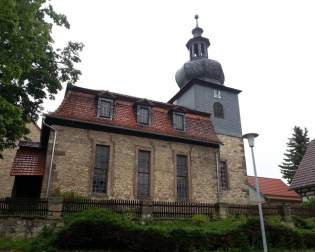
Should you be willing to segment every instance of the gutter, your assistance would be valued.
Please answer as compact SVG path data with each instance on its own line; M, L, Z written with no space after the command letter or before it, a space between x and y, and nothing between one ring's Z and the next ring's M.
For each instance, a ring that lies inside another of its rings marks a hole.
M49 195L51 180L52 172L53 158L54 160L55 147L57 134L57 130L53 127L45 123L45 118L44 120L43 118L42 123L54 131L54 137L52 151L50 162L49 171L47 186L46 193L46 197L47 199Z

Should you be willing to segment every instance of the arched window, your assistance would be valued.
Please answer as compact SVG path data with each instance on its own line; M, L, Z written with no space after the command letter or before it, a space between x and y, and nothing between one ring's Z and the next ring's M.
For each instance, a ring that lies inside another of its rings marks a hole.
M218 102L215 102L213 106L214 117L220 118L224 118L224 109L222 104Z

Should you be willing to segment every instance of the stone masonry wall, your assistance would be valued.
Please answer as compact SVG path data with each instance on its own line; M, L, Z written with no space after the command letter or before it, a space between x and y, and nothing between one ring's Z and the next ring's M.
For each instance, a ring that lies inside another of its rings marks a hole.
M137 173L137 154L139 149L151 151L151 199L161 201L176 201L176 154L183 154L188 156L189 184L189 195L191 201L200 202L217 202L217 181L215 153L215 149L210 147L165 141L139 137L97 131L53 125L57 130L57 137L52 180L51 193L68 192L74 192L86 196L91 196L91 185L95 155L95 148L96 144L108 145L110 148L110 156L108 176L108 191L107 195L97 195L106 198L135 199L137 190L136 185ZM47 155L47 162L46 171L43 188L43 193L45 192L53 139L53 133L51 133Z
M242 138L223 135L218 134L218 138L223 142L223 146L221 146L220 151L220 160L227 160L228 182L229 189L221 192L221 202L228 203L246 204L249 200L249 194L248 187L246 184L246 175L247 177L244 149L243 141Z
M45 227L55 227L60 228L63 224L63 220L51 220L46 218L24 217L6 217L2 216L4 217L0 217L0 239L29 239L37 237L42 229Z
M4 197L8 197L11 196L13 186L14 182L14 176L10 176L10 173L14 159L17 149L17 148L13 149L9 149L5 150L2 154L4 159L0 159L0 198ZM32 123L31 123L26 126L30 129L30 133L26 136L28 137L33 141L39 141L40 135L40 129Z

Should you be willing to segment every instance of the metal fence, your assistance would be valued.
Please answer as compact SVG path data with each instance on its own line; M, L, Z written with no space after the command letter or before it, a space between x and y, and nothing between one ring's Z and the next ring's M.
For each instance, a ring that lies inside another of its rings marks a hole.
M193 215L200 214L206 215L211 218L215 217L217 213L218 205L216 204L199 203L177 202L161 202L153 201L152 204L152 217L156 219L184 219L191 218Z
M48 200L46 199L39 199L19 198L3 198L5 199L0 199L0 216L30 216L35 217L39 216L44 217L48 215Z
M57 201L50 199L36 199L14 198L0 198L0 216L11 216L22 217L26 216L35 217L46 217L67 216L92 208L99 208L108 209L114 212L128 214L134 218L139 218L142 216L149 215L156 219L188 219L197 214L206 215L211 218L215 217L238 216L258 216L258 209L256 205L219 204L180 202L166 202L152 201L130 200L125 200L109 199L103 200L79 198L64 198ZM266 216L279 216L286 217L293 215L304 217L315 217L315 208L308 208L300 206L294 206L290 207L286 205L263 205L263 214Z
M114 199L104 200L86 199L74 198L65 198L63 202L62 215L65 216L73 214L92 208L99 208L108 209L114 212L121 213L127 213L132 215L135 217L140 217L141 215L142 202L138 200L118 200Z

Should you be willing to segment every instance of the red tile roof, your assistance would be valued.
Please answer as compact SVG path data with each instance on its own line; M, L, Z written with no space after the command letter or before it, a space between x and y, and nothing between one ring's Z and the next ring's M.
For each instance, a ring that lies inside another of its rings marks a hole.
M301 197L296 193L293 191L289 191L289 187L280 179L271 178L259 177L259 184L261 193L267 198L271 199L275 199L297 201L302 201ZM247 176L247 180L249 185L253 188L255 189L256 187L255 177L253 176Z
M154 133L162 135L189 139L211 143L219 144L220 142L216 135L210 118L210 114L192 110L171 104L158 102L119 94L106 91L102 91L87 89L79 87L70 86L67 89L63 102L56 111L48 115L47 117L56 118L61 118L108 126L119 127L149 133ZM112 120L97 117L97 97L105 93L107 96L114 97L114 115ZM151 121L150 126L144 126L137 123L136 120L135 103L144 101L151 106ZM175 110L185 111L186 125L186 131L178 131L173 128L170 111Z
M20 146L20 147L17 151L13 164L10 175L13 176L43 176L44 174L45 158L45 154L43 150L30 144L30 146L24 145Z
M290 186L290 189L300 189L315 186L315 139L310 142L310 143L304 156L297 170L292 182Z

